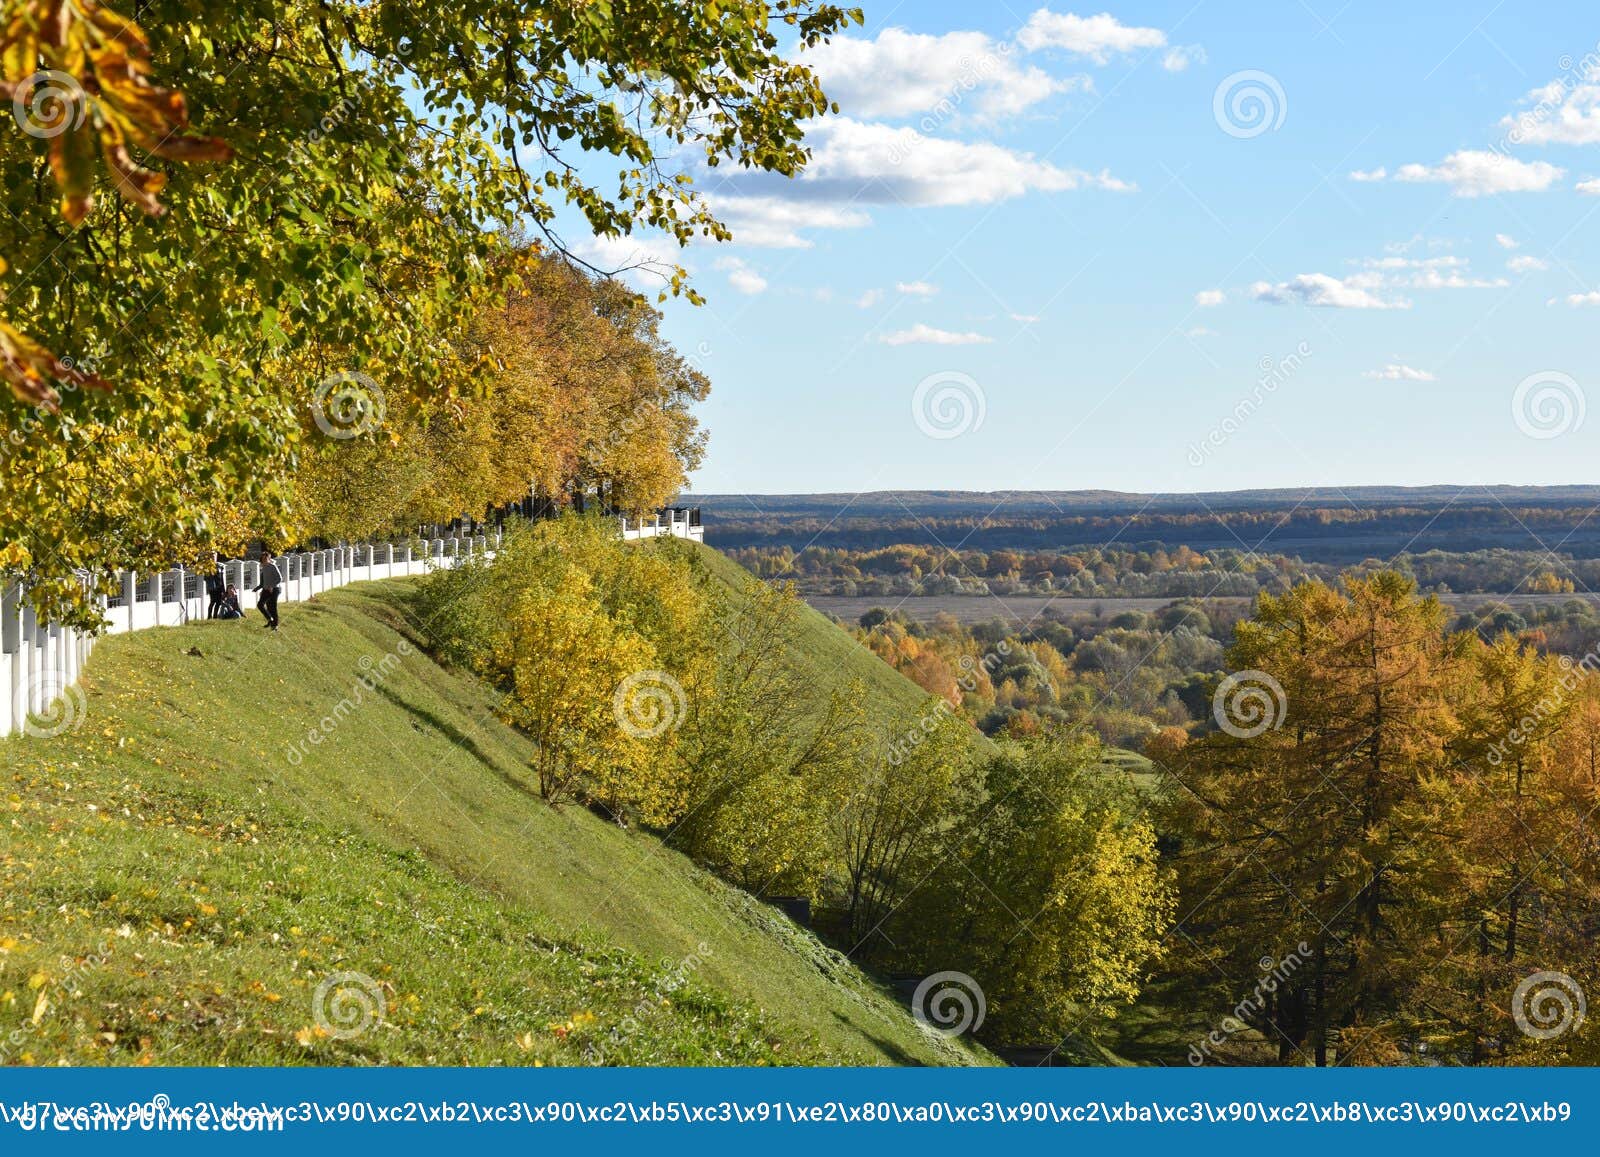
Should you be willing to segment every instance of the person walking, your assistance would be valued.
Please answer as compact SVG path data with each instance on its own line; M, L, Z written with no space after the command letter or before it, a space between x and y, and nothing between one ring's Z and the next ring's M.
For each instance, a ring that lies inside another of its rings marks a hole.
M282 575L270 551L263 550L260 563L258 586L254 589L258 592L258 608L266 619L266 628L277 631L279 623L277 604L283 580Z

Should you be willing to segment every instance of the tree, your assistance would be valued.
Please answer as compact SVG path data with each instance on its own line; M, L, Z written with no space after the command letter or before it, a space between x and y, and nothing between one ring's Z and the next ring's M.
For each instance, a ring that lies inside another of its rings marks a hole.
M970 726L951 713L944 699L925 702L920 715L886 721L876 765L859 782L836 818L838 857L846 883L844 906L845 929L852 956L870 957L883 945L878 936L884 923L928 873L954 818L970 808L977 786L973 778Z
M1104 775L1098 746L1059 737L1004 746L984 767L984 799L966 813L951 841L954 853L938 876L926 885L895 935L914 944L921 959L939 968L957 968L976 978L987 998L989 1039L1010 1045L1059 1041L1093 1017L1108 1016L1137 995L1171 921L1174 897L1156 854L1154 829L1126 781Z
M696 860L755 893L816 894L831 860L830 821L844 804L866 758L861 688L846 685L827 695L818 709L816 689L808 686L789 657L798 645L799 606L791 588L758 585L738 600L723 588L712 588L713 626L708 642L716 664L704 694L695 696L673 752L686 788L684 805L668 833L671 843Z
M295 533L292 479L301 453L341 414L416 413L429 420L480 385L484 370L453 343L486 304L516 287L515 238L526 223L547 251L565 251L558 220L567 211L600 237L655 227L681 242L729 236L689 177L688 164L730 164L792 176L804 163L803 124L831 110L812 73L783 56L780 29L800 46L817 45L860 13L811 0L619 0L615 2L484 0L458 21L399 0L245 0L223 5L161 0L139 5L137 26L94 0L4 0L4 90L36 114L0 140L7 212L0 215L9 323L0 334L0 366L16 395L1 402L11 434L1 466L0 560L24 572L40 613L86 623L91 618L79 568L107 584L115 566L168 566L177 536L212 544L212 511L225 503L273 516L258 535ZM619 160L614 184L594 178L596 156ZM657 455L647 490L658 493L672 465ZM691 293L681 269L669 271L670 288Z
M449 660L467 663L506 694L505 716L535 739L541 791L551 800L579 795L600 803L620 822L668 825L682 813L687 788L673 750L690 707L706 693L711 663L706 645L709 611L694 569L670 542L625 543L598 519L570 515L512 529L492 564L471 564L431 576L423 588L422 613Z
M1427 963L1419 944L1430 935L1437 849L1428 834L1428 808L1455 725L1448 692L1459 654L1443 632L1444 610L1435 599L1418 599L1413 583L1390 571L1349 580L1343 595L1319 583L1302 584L1281 597L1260 596L1254 620L1239 624L1229 662L1239 674L1233 688L1254 696L1254 716L1220 688L1217 709L1226 724L1169 758L1173 827L1183 835L1181 928L1207 950L1193 965L1224 976L1224 992L1247 990L1257 981L1260 959L1306 941L1313 958L1265 1003L1256 1023L1285 1060L1325 1062L1336 1047L1344 1060L1376 1059L1395 1044L1389 1021Z
M705 437L689 408L708 394L708 380L658 336L659 312L617 283L593 279L557 259L522 254L520 286L478 313L467 336L457 342L460 361L484 367L484 382L474 393L441 400L401 399L387 409L384 425L359 438L312 440L294 482L303 533L350 538L399 533L418 524L471 516L536 494L554 506L581 505L592 499L634 515L657 508L679 492L702 457Z
M541 795L552 803L570 797L585 779L612 791L649 757L649 748L619 726L610 691L634 674L653 668L656 654L642 637L622 627L599 606L590 578L574 567L566 569L549 589L523 592L491 653L493 667L505 673L510 688L503 704L504 718L529 734L536 746L534 765Z

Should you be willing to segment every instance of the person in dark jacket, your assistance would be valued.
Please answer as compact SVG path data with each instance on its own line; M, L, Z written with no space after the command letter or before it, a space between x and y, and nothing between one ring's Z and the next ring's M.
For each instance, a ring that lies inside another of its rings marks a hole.
M226 583L223 571L223 560L218 556L214 560L215 570L204 577L204 588L208 599L207 618L211 619L219 617L223 598L226 592Z
M277 604L283 582L282 575L270 551L264 550L261 557L258 586L254 589L258 592L258 608L266 619L266 628L276 631L279 623Z
M236 587L229 583L219 604L216 617L223 620L243 619L243 615L239 600L239 595Z

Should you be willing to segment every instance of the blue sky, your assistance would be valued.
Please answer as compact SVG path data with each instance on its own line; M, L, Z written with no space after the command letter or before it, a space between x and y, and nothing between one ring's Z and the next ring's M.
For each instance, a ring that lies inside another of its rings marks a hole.
M738 178L708 187L735 227L735 244L683 254L709 305L668 304L667 334L711 374L710 455L691 485L700 493L1019 488L1184 491L1303 485L1592 482L1599 420L1584 398L1600 381L1593 336L1600 316L1600 177L1600 17L1575 4L1452 3L1125 4L1113 6L923 3L867 4L867 24L813 60L843 114L816 127L811 173L791 183Z

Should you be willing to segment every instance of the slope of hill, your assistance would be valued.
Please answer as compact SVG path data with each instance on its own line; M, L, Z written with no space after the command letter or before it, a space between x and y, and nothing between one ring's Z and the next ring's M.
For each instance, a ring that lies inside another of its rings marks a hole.
M873 702L881 707L913 712L928 700L928 693L865 648L828 617L805 603L801 605L794 660L816 693L819 708L829 692L843 688L851 679L863 682ZM756 581L748 571L715 549L698 545L693 548L712 578L737 593L744 585Z
M105 639L87 668L76 728L55 737L0 740L0 1063L467 1063L987 1063L987 1053L924 1032L884 989L774 910L702 872L646 834L624 831L576 807L549 808L529 784L527 741L491 716L492 691L429 660L403 582L357 585L287 609L281 633L221 621ZM860 670L875 697L915 705L922 693L817 615L805 627L820 685ZM739 583L739 568L706 551L719 581Z

